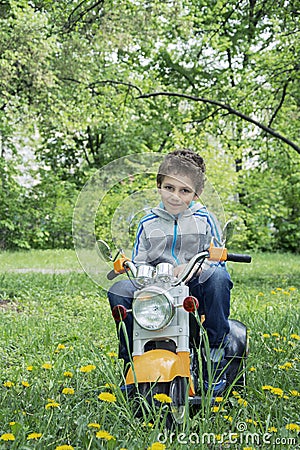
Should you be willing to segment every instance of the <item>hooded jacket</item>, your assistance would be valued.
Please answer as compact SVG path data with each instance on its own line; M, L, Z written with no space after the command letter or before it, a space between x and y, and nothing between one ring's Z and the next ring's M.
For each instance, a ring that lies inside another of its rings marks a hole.
M221 241L221 232L220 227L214 216L207 211L206 207L198 203L192 202L191 206L176 217L165 210L162 203L157 207L152 209L151 213L142 218L139 224L133 251L132 260L138 266L143 264L147 264L155 266L159 263L165 262L170 263L174 266L188 263L195 254L208 249L212 238L214 237Z

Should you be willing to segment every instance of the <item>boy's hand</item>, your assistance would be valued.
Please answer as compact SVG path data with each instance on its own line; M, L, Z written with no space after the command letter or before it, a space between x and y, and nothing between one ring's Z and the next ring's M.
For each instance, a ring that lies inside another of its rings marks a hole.
M180 277L186 266L186 264L182 264L175 267L174 268L174 276L178 278ZM186 284L193 276L199 276L202 270L202 268L200 268L200 270L199 268L195 274L194 271L192 271L185 281Z
M174 268L174 276L178 278L179 276L180 278L180 276L184 270L186 266L186 264L183 264L179 265L175 267Z

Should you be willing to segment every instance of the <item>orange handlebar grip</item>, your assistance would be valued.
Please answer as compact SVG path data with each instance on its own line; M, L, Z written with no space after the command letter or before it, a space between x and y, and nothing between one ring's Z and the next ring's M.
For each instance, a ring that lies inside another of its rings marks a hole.
M214 247L212 244L209 249L210 257L208 258L209 260L218 261L226 261L227 259L227 255L228 253L226 248Z
M125 270L124 265L123 267L125 261L129 261L130 259L126 257L122 257L118 259L114 262L114 272L117 273L124 273L126 269Z

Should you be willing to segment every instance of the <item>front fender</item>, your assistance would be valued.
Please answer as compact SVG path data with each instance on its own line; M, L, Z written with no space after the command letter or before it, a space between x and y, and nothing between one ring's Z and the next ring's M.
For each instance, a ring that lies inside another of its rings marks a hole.
M154 349L156 350L151 350L141 355L133 357L133 370L131 366L126 377L126 384L157 382L171 382L176 376L190 378L190 357L189 352L179 352L176 354L170 351L161 349Z

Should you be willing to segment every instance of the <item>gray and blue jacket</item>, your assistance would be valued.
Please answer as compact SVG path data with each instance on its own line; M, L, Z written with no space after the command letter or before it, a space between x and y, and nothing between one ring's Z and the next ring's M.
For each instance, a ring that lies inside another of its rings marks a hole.
M220 241L221 239L221 232L220 227L213 214L209 213L205 206L192 202L191 206L177 216L174 216L165 210L162 204L155 208L140 221L133 250L132 260L138 266L142 264L149 264L155 266L159 263L164 262L170 263L174 266L188 263L195 254L208 249L213 237Z

